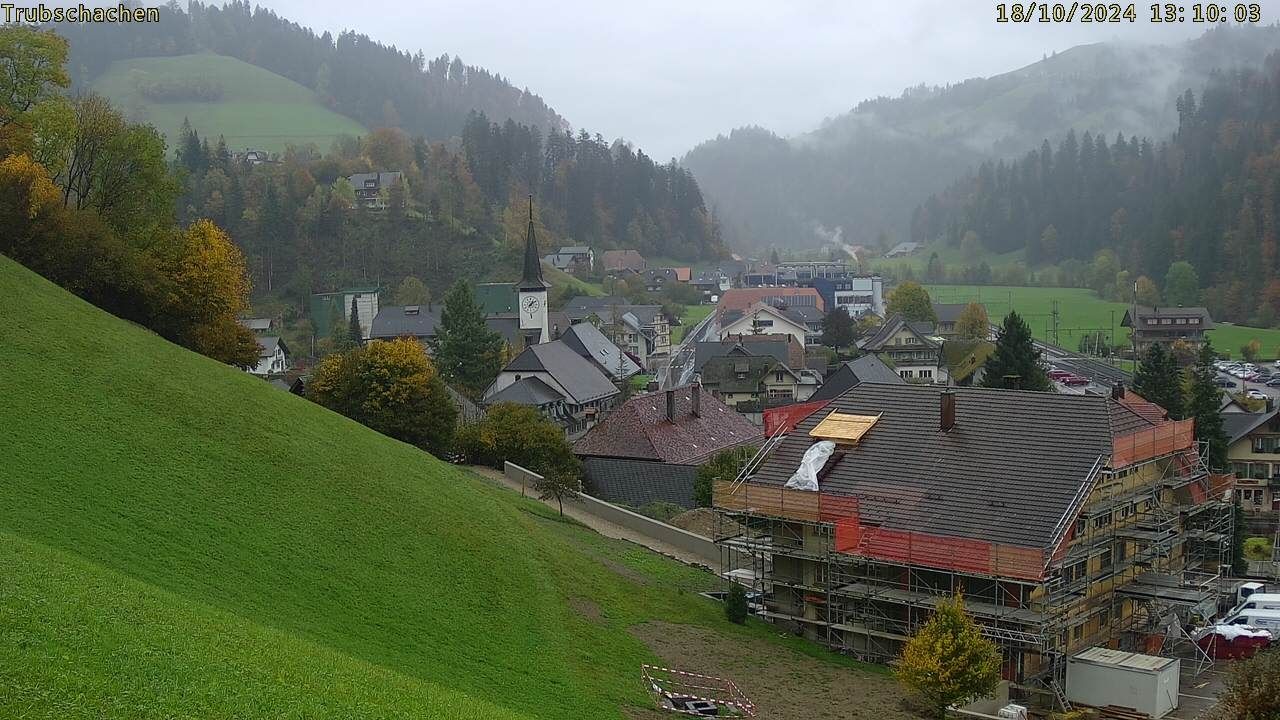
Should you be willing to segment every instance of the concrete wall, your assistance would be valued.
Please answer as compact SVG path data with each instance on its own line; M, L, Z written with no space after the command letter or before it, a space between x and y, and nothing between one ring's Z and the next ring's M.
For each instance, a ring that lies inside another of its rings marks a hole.
M595 516L649 537L696 556L704 561L705 565L718 571L721 564L719 549L712 540L633 512L585 494L580 494L577 499L564 501L566 505L570 505ZM531 489L534 484L541 476L507 461L504 465L504 474L511 480L522 483L530 489L528 494L536 496Z

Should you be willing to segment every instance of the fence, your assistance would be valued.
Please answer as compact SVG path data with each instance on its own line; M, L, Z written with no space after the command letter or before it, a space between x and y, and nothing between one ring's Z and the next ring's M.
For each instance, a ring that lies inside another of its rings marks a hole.
M717 508L813 523L829 523L834 525L834 548L837 552L892 562L938 569L1039 581L1044 577L1045 557L1041 549L1020 547L979 540L942 536L922 532L892 529L861 523L859 509L860 501L858 497L792 489L749 482L737 483L722 481L713 484L714 504Z
M1116 437L1113 443L1111 467L1118 468L1178 451L1192 448L1194 441L1194 421L1189 419L1180 421L1166 422L1151 428Z

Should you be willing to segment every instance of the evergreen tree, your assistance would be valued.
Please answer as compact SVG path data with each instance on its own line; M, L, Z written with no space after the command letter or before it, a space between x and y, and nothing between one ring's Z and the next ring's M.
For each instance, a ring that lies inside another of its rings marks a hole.
M434 356L443 376L469 397L477 400L501 370L503 350L502 336L486 327L482 310L475 297L471 285L459 279L446 295L434 344Z
M725 603L725 613L728 620L736 624L745 624L749 614L749 606L746 592L742 585L731 580Z
M1152 343L1135 372L1133 382L1133 390L1144 398L1164 408L1171 418L1181 418L1183 411L1181 372L1176 359L1159 343Z
M363 332L360 323L357 302L357 298L353 295L349 312L348 333L350 341L352 344L357 346L361 344L363 339Z
M848 347L853 344L856 338L855 324L853 319L842 307L836 307L825 314L822 323L822 335L820 341L822 345L837 349Z
M1194 419L1196 439L1207 443L1206 462L1212 470L1224 470L1227 466L1227 440L1219 408L1221 392L1214 382L1217 374L1212 364L1216 358L1211 343L1207 342L1201 349L1196 363L1190 370L1185 416Z
M1030 327L1015 311L1011 311L1004 319L994 351L984 364L983 387L994 388L1013 387L1025 390L1050 391L1052 385L1040 360L1041 352L1033 345Z

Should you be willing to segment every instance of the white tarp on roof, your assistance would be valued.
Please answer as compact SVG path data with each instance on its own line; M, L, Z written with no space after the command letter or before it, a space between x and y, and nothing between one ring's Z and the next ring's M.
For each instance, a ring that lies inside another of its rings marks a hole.
M785 488L812 491L819 491L818 474L835 450L835 442L825 440L813 444L807 449L797 470L785 484Z

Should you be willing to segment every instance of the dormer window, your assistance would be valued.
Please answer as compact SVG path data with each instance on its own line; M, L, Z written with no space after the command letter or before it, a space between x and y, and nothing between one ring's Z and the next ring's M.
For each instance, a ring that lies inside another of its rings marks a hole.
M420 311L420 306L413 305L415 306L406 306L404 309L404 314L407 316L415 316L419 315Z

